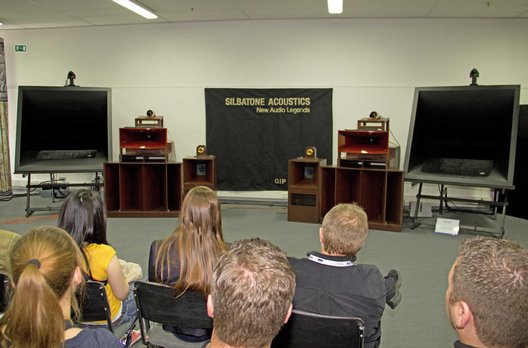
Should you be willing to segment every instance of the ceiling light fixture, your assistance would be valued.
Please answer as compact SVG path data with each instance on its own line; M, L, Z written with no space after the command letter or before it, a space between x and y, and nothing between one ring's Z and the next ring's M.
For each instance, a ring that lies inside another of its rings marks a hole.
M148 10L129 0L114 0L112 1L130 10L147 19L156 19L159 17L158 16Z
M331 14L341 14L343 11L343 0L327 0L328 8L328 12Z

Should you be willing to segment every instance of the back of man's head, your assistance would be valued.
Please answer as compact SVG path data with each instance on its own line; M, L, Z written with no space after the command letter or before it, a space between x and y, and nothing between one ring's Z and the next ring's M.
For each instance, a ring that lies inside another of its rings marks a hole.
M333 207L325 216L322 223L321 229L323 237L324 251L330 254L340 254L354 256L363 246L367 237L368 229L368 220L367 215L363 209L358 205L354 203L348 203L346 204L339 204Z
M476 237L465 241L462 245L452 271L452 290L448 300L451 304L457 301L464 301L468 306L474 318L474 324L477 336L482 343L488 347L528 347L528 250L524 249L519 245L508 241L490 238Z
M278 332L288 316L295 288L295 275L283 251L268 241L256 238L234 242L229 251L219 261L214 269L211 290L214 318L214 336L218 337L223 343L233 347L264 347L269 345Z

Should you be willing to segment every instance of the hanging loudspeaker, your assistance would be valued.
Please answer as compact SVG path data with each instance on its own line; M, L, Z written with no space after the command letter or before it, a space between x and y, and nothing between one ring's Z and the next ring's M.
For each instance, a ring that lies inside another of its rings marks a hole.
M317 150L315 146L308 146L307 148L306 146L304 153L304 157L309 158L317 158Z

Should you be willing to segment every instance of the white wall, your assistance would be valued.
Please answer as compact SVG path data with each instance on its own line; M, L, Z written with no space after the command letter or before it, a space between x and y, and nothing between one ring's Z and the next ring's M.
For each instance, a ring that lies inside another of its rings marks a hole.
M203 88L208 87L333 88L334 133L343 128L355 128L357 120L374 110L391 120L391 130L402 148L401 165L404 159L412 107L414 87L468 85L470 69L477 68L480 72L479 84L521 84L521 103L528 103L528 19L492 19L334 19L326 20L247 21L189 23L33 30L0 30L5 42L9 106L11 160L13 164L15 150L17 89L19 85L64 85L68 70L77 74L76 84L88 87L112 87L112 103L114 158L118 158L118 128L133 125L134 118L151 109L164 117L165 125L175 143L178 158L194 154L196 145L205 142L205 109ZM27 44L27 53L14 52L14 44ZM19 175L13 175L14 185L22 186L26 181Z

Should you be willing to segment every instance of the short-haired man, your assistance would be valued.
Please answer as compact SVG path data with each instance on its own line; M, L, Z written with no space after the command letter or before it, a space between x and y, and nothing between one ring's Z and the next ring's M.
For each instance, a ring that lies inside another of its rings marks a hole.
M214 326L211 341L207 347L211 348L244 347L270 347L272 341L282 326L289 318L292 308L292 300L295 289L295 275L284 252L270 242L256 238L238 241L232 244L228 252L222 257L214 268L211 288L211 292L208 298L208 313L214 320Z
M397 271L391 270L385 279L376 265L356 264L356 255L363 246L366 240L368 229L368 223L367 214L358 204L351 204L339 204L334 207L325 215L319 232L320 246L320 252L313 251L308 253L308 258L299 259L289 258L296 274L297 284L296 291L293 302L294 308L304 311L327 315L360 317L365 322L364 341L367 348L379 347L381 334L381 319L386 302L394 309L399 303L402 297L399 291L401 279Z
M479 347L486 348L498 347L521 348L528 347L528 250L513 242L485 237L476 237L464 241L460 248L459 253L448 275L448 287L446 293L446 308L449 319L459 338L453 345L457 348Z

